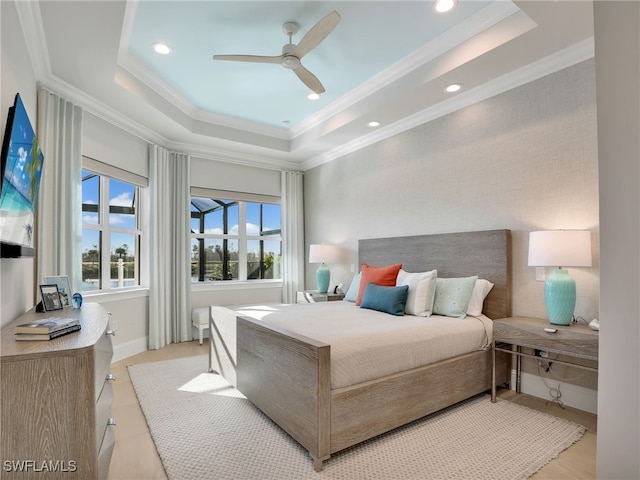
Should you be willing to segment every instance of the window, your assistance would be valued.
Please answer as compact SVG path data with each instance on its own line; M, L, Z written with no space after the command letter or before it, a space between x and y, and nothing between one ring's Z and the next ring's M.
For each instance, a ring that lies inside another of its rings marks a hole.
M282 242L281 233L281 210L279 204L261 203L237 200L191 197L191 266L192 282L214 282L232 280L250 280L281 279Z
M140 256L141 234L139 212L139 186L87 170L82 170L82 277L83 291L109 290L136 286L140 286Z

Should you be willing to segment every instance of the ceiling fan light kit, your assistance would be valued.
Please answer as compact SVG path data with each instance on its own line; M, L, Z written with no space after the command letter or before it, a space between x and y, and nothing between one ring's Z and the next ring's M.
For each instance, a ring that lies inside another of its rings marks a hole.
M289 43L284 45L280 56L234 55L214 55L213 60L221 60L260 63L279 63L284 67L293 71L308 88L317 94L325 93L325 89L320 80L302 65L301 58L319 45L333 30L342 18L336 11L332 11L313 26L297 45L292 43L292 36L298 32L299 28L298 24L294 22L287 22L282 25L283 32L289 36Z

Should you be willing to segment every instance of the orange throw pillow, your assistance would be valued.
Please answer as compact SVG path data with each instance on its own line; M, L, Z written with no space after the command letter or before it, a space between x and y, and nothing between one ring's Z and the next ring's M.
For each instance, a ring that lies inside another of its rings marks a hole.
M398 273L402 267L402 263L381 267L373 267L366 264L362 265L360 286L356 300L356 305L360 305L366 286L370 283L383 286L395 286Z

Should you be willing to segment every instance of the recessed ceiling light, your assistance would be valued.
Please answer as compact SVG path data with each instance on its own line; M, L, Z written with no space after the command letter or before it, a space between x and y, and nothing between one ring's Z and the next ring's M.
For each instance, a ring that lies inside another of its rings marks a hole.
M311 93L307 95L307 97L310 100L316 100L320 98L320 95L314 92Z
M453 93L457 92L462 89L463 85L459 83L453 83L455 84L451 84L445 87L445 92L449 93Z
M445 13L451 10L456 6L457 2L457 0L435 0L434 10L439 13Z
M369 127L376 127L380 126L381 123L378 121L370 121L368 124Z
M171 53L171 47L165 44L161 43L154 43L152 46L156 53L164 55Z

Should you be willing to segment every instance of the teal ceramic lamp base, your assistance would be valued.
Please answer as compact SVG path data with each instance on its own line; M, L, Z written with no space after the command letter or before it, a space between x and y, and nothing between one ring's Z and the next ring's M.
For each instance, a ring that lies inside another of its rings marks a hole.
M317 286L320 293L327 293L329 285L330 279L330 271L328 267L323 263L317 268L316 275Z
M572 321L576 302L576 285L566 269L555 269L545 282L545 303L550 323L557 325L570 325Z

